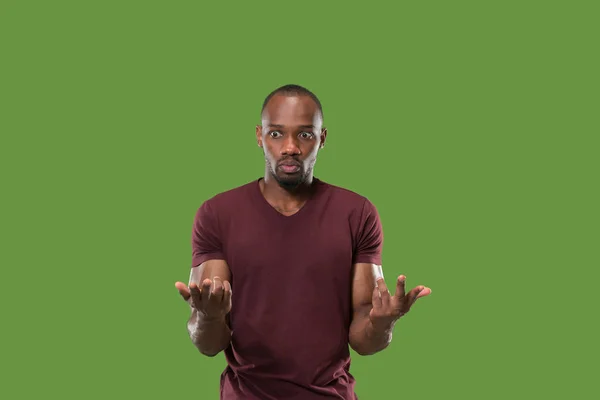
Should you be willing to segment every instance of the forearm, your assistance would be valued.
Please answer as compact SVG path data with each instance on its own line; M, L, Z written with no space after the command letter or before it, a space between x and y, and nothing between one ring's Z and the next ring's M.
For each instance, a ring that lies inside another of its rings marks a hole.
M202 314L193 309L192 315L188 323L188 331L191 339L194 344L202 354L207 356L212 357L224 350L229 346L231 338L231 332L224 318L223 319L213 320L206 319Z
M370 317L366 316L365 317L355 318L351 323L349 335L349 342L352 348L360 355L371 355L381 351L388 347L392 339L393 324L389 327L376 329L371 322Z

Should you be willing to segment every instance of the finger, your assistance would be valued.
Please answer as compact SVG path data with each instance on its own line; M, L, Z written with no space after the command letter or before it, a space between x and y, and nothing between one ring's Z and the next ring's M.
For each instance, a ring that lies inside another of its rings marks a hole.
M386 284L383 278L379 278L377 281L377 286L379 290L381 297L382 306L385 307L389 305L390 303L390 298L391 296Z
M424 290L424 286L417 286L417 287L411 290L407 296L407 300L406 304L408 307L412 306L419 296L420 293Z
M231 301L232 291L230 283L227 281L223 281L224 291L223 297L223 301L222 301L225 306L229 306L229 305Z
M395 296L401 299L405 296L405 286L406 278L404 275L400 275L397 280L397 284Z
M175 286L182 297L183 299L187 301L190 297L190 292L188 286L181 282L177 282L176 281Z
M431 289L427 287L424 287L423 290L422 290L418 293L417 298L425 297L426 296L430 294L431 294Z
M190 285L191 301L191 306L195 308L197 310L201 310L202 304L201 294L200 289L196 284L197 283L191 283Z
M381 295L378 287L375 284L372 295L372 301L373 309L380 309L382 306Z
M215 276L213 280L213 287L211 293L211 298L215 298L214 299L215 304L219 304L222 302L224 289L223 283L220 277L216 276Z
M210 279L206 279L202 282L201 293L201 299L204 304L208 303L211 288L212 282Z

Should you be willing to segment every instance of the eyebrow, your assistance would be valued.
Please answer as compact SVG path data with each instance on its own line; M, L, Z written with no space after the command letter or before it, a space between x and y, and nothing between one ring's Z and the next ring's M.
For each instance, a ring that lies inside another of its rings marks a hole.
M276 124L269 124L269 127L282 128L284 127L284 125ZM316 126L312 125L301 125L298 127L303 128L313 128Z

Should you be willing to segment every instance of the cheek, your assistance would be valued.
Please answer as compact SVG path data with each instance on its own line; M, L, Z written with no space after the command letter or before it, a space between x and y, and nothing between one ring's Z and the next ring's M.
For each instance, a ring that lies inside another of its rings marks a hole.
M263 148L263 152L264 152L266 158L270 160L274 160L274 158L273 154L275 154L275 151L272 146L270 146L267 144L265 144Z
M306 158L312 159L316 158L319 148L318 143L314 142L316 143L311 143L311 145L309 146L307 146L306 153L309 156Z

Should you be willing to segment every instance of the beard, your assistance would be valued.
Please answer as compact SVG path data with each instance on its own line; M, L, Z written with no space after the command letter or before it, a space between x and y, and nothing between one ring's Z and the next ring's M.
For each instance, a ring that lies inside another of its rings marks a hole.
M282 171L278 170L267 158L266 160L268 169L271 175L283 189L291 191L295 189L305 182L306 182L311 170L312 169L305 170L304 165L301 166L299 171L295 173L291 174L287 174Z

